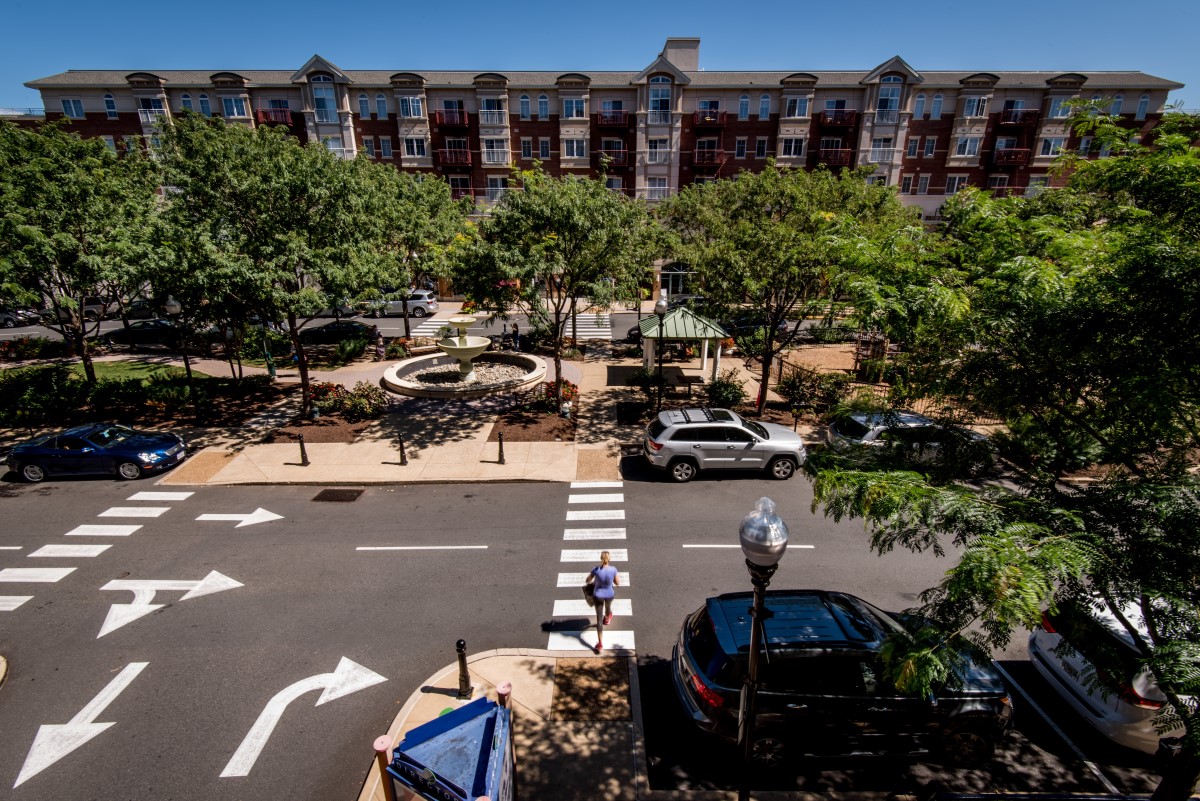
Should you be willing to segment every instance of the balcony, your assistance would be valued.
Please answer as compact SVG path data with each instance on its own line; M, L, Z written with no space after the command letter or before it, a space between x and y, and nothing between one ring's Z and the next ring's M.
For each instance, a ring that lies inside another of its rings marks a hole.
M895 109L877 109L875 113L875 124L896 124L899 120L899 111Z
M695 126L700 127L721 127L725 125L726 116L726 112L713 110L701 110L694 113L693 121Z
M606 110L597 113L597 124L600 126L606 126L625 127L628 123L628 112L623 110Z
M669 196L670 188L658 187L645 188L645 196L648 201L659 201L666 200Z
M835 166L847 166L851 164L853 159L853 149L820 149L819 154L819 160L823 163Z
M7 108L0 108L0 117L36 117L45 118L45 108L35 108L31 107L19 108L5 107Z
M458 200L464 198L464 197L473 198L474 194L473 188L469 185L465 186L451 186L452 200Z
M835 109L822 112L822 125L829 127L852 127L856 124L857 118L857 110Z
M695 166L720 166L725 163L727 156L726 151L722 150L708 149L696 149L693 153L693 162Z
M483 198L485 202L492 203L500 202L500 200L508 190L508 187L489 187L484 190Z
M1001 112L999 123L1002 125L1009 125L1032 126L1037 124L1039 117L1039 111L1035 109L1016 109L1014 110L1005 110Z
M468 127L468 115L466 111L461 109L445 109L434 113L435 124L440 126L455 127Z
M609 164L619 166L623 166L627 164L628 160L628 151L623 149L604 149L593 152L598 165L607 157Z
M478 112L480 125L487 125L500 126L507 125L508 119L508 113L504 110L481 110Z
M670 163L670 159L671 151L666 149L661 149L657 150L648 150L646 159L648 164L666 164Z
M869 150L867 162L877 164L888 164L892 163L894 154L894 149L888 148L873 148Z
M1024 166L1029 163L1030 149L1006 148L995 150L993 158L993 163L998 166Z
M260 124L279 124L290 125L292 121L292 113L290 109L284 108L260 108L255 111L256 122Z
M439 166L468 166L472 164L472 155L471 151L464 149L441 149L437 150Z
M482 151L482 163L493 165L508 165L512 156L508 149L501 150L491 149L486 149Z
M647 113L647 124L652 125L659 126L672 124L672 112L667 110L652 110Z
M158 124L161 118L169 118L169 112L164 109L138 109L140 123L146 125L154 125Z

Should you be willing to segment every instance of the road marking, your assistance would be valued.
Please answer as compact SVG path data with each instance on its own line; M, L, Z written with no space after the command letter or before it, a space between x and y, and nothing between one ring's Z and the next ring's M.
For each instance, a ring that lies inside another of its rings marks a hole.
M574 504L605 503L624 503L623 493L610 493L608 494L570 494L568 498L568 504Z
M269 701L220 775L224 777L239 777L248 775L289 703L307 692L318 689L324 690L315 703L315 707L387 680L382 676L342 656L335 672L315 675L295 683L280 691Z
M577 600L555 600L551 617L579 617L594 618L596 613L594 608L583 599ZM614 616L632 616L631 599L618 599L612 601L611 609Z
M148 662L134 662L129 664L77 714L67 724L49 724L40 726L14 786L16 787L86 743L116 723L95 723L95 718L148 666Z
M7 568L0 571L0 583L52 583L57 582L77 569L71 566L70 568Z
M553 632L549 634L547 646L547 650L575 651L594 651L598 633L593 629L574 632ZM605 644L604 652L613 651L636 650L634 631L621 631L606 629L604 633Z
M161 608L166 604L153 604L152 601L157 591L186 591L180 601L212 594L244 586L243 584L216 571L212 571L201 580L114 580L101 587L101 591L132 591L135 599L131 604L112 604L99 633L97 639Z
M489 547L485 545L441 545L439 546L360 546L355 549L359 551L399 551L422 550L484 550Z
M566 521L601 520L625 520L625 511L618 509L616 510L567 510L566 517Z
M0 596L0 611L13 611L35 596Z
M247 514L202 514L195 519L198 521L239 521L235 528L281 519L284 517L259 507L254 512Z
M1001 674L1009 685L1013 687L1024 697L1026 701L1077 756L1096 776L1108 792L1118 796L1121 792L1107 777L1096 764L1089 760L1084 754L1057 724L1056 725L1045 712L1021 686L996 662L992 662L994 666Z
M85 558L98 556L106 550L113 547L109 544L92 545L88 544L48 544L26 555L30 558L37 557L78 557Z
M564 529L564 540L584 540L617 539L622 540L626 539L626 528L590 528L586 529L576 528Z
M557 587L574 587L579 588L585 583L590 573L573 573L559 572L557 579ZM618 584L622 587L631 587L630 576L628 572L618 572Z
M562 549L560 562L599 562L600 550L594 549L582 549L578 550L568 549ZM613 562L624 562L628 561L628 553L627 549L610 549L610 560Z
M737 543L731 544L684 544L680 547L687 549L729 549L742 547ZM787 548L794 549L814 549L815 545L797 545L789 544Z
M66 536L128 536L140 529L142 525L117 525L88 524L79 526L72 530L66 533Z
M619 488L623 486L623 481L575 481L570 484L570 489L608 488Z
M24 546L0 546L0 550L21 550Z
M156 518L170 510L170 507L113 507L101 513L97 517L118 517L149 518Z
M194 494L193 492L141 491L126 499L130 501L179 501L186 500Z

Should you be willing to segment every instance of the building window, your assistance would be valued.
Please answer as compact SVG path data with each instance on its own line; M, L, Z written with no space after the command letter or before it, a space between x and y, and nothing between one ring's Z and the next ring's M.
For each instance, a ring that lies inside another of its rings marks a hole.
M366 154L371 158L375 158L376 154L376 145L374 137L365 137L363 140L363 147Z
M906 156L910 158L917 157L919 148L920 137L912 137L908 139L907 145Z
M452 198L457 199L467 197L472 195L469 176L449 175L447 180L452 191Z
M1026 196L1032 196L1041 192L1048 184L1048 176L1039 176L1035 177L1031 176L1029 179L1026 191Z
M388 115L386 97L382 94L377 94L375 99L376 107L376 114L379 119L387 119Z
M507 145L507 140L500 138L487 138L483 140L483 159L485 164L507 164L509 161L509 153Z
M193 111L193 103L190 94L184 93L181 97L181 104L182 108L188 111Z
M671 79L662 75L650 78L648 124L655 125L666 125L671 123L671 114L672 98Z
M647 162L653 164L664 164L669 162L670 151L669 148L669 140L666 138L654 138L648 140L648 147Z
M972 157L978 155L979 137L959 137L956 144L955 155Z
M246 103L245 98L238 97L236 98L222 98L224 116L228 118L242 118L248 116L246 108Z
M507 187L507 177L488 176L487 181L486 200L490 202L498 202L504 194Z
M738 120L747 120L749 117L749 96L746 94L742 94L739 99L738 112Z
M521 95L519 101L519 111L520 119L525 120L529 120L531 117L531 105L529 95Z
M963 116L969 118L982 117L986 116L986 109L988 101L988 97L976 96L969 96L964 98L963 112Z
M1117 93L1113 99L1110 106L1109 113L1115 116L1121 114L1121 111L1123 103L1123 95Z
M746 158L747 146L747 139L743 137L735 139L735 158L742 159Z
M948 176L945 187L945 194L950 195L954 194L967 185L967 176L957 175L959 176Z
M870 162L878 164L881 163L891 163L893 154L893 139L890 137L874 137L872 141L870 156Z
M138 137L133 135L126 135L122 137L123 145L123 149L126 154L134 154L139 148Z
M606 188L619 192L622 191L622 177L606 176L605 181Z
M803 118L808 116L808 97L788 97L785 102L785 109L784 116L788 118Z
M525 160L531 160L533 156L533 143L531 138L523 138L520 140L521 152L521 158Z
M768 139L764 137L760 137L756 139L755 157L759 159L763 159L767 157L767 151Z
M64 115L70 118L77 119L83 119L84 115L82 103L80 99L67 99L63 98L61 102Z
M924 94L919 94L916 98L914 107L913 118L916 119L923 119L925 111L926 97Z
M1051 137L1042 139L1040 151L1040 156L1056 156L1060 155L1063 149L1065 141L1064 137Z
M358 99L359 113L361 118L366 119L370 118L370 105L366 93L358 95Z
M935 120L940 119L942 112L943 95L939 94L936 94L933 99L930 111L930 118Z
M1141 95L1136 108L1135 119L1138 120L1144 120L1147 114L1148 110L1149 99L1148 95Z
M206 117L211 117L211 108L209 99L206 94L201 94L199 97L199 105L201 114Z
M544 94L539 96L538 101L538 118L542 120L549 119L549 104L548 97Z
M1089 155L1092 147L1093 138L1089 136L1087 137L1081 137L1079 143L1078 153L1085 158Z
M563 117L569 119L579 119L584 117L584 102L582 98L567 98L563 100Z
M1017 142L1016 137L998 137L996 141L996 150L998 151L1016 148Z
M382 158L387 159L392 159L393 154L391 137L380 137L380 153Z
M760 97L759 106L759 111L758 115L760 120L770 119L771 107L770 95L764 94Z
M587 158L587 140L579 138L568 138L561 140L562 148L562 154L564 158Z
M313 84L312 88L316 121L322 123L337 122L337 107L335 93L332 83L332 78L324 75L317 75L312 78Z
M409 137L404 139L405 155L411 157L426 157L427 153L426 148L426 140L421 137Z
M108 119L116 119L118 116L116 108L115 100L112 94L106 93L104 96L104 103Z
M912 188L912 176L902 176L901 181L901 194L911 194Z
M107 149L113 153L117 152L114 136L104 135L102 139Z
M804 157L805 138L783 138L780 143L781 151L781 155L785 157Z
M930 158L935 155L936 137L926 137L924 146L923 157Z
M1007 188L1009 178L1005 175L999 176L990 176L987 180L987 188L990 190L1003 190Z
M1066 98L1058 97L1054 97L1049 99L1048 117L1059 119L1069 116L1069 110L1065 105Z
M666 177L649 177L647 180L647 194L646 196L648 200L663 200L667 198L669 190Z
M1105 143L1101 145L1098 155L1101 158L1106 158L1110 156L1112 148L1110 144Z
M929 180L929 175L923 175L918 177L917 188L917 194L922 195L928 194Z
M418 118L423 116L422 111L422 101L420 97L400 97L398 101L399 116L406 118Z

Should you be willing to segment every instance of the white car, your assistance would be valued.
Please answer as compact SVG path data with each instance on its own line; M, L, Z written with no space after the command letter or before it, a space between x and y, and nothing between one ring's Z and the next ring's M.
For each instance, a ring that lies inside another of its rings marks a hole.
M1043 622L1030 635L1028 649L1031 661L1040 674L1084 720L1106 737L1121 745L1150 754L1157 752L1160 738L1184 736L1183 727L1161 733L1154 727L1155 719L1167 705L1167 699L1158 687L1154 675L1145 667L1138 668L1138 655L1131 636L1104 602L1098 599L1087 607L1063 605L1055 615L1043 614ZM1129 665L1118 676L1097 671L1087 656L1101 654ZM1123 615L1144 632L1141 612L1135 603L1123 608Z
M435 315L440 309L436 295L432 291L424 289L411 290L407 303L408 315L418 318ZM405 309L403 300L388 300L375 305L371 310L371 317L390 316L403 316Z

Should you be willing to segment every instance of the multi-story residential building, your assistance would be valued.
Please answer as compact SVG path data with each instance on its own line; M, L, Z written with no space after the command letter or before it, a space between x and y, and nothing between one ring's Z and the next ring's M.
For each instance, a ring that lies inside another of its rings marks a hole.
M1050 164L1065 149L1079 150L1094 159L1106 155L1068 130L1066 100L1099 99L1140 136L1152 129L1162 115L1169 93L1183 84L1137 72L1018 72L918 71L898 56L866 71L762 72L712 72L699 70L699 39L673 37L650 64L638 72L533 72L345 71L316 55L296 71L69 71L25 84L41 93L47 120L66 116L82 135L101 137L116 151L153 143L159 129L185 110L249 126L286 125L301 142L320 141L337 154L388 162L400 169L439 174L456 193L494 202L506 190L512 169L540 162L550 174L603 175L612 189L652 200L664 199L684 185L761 169L772 156L779 164L806 168L874 165L874 179L899 187L902 199L933 217L946 196L968 185L1004 193L1025 193L1047 183Z

